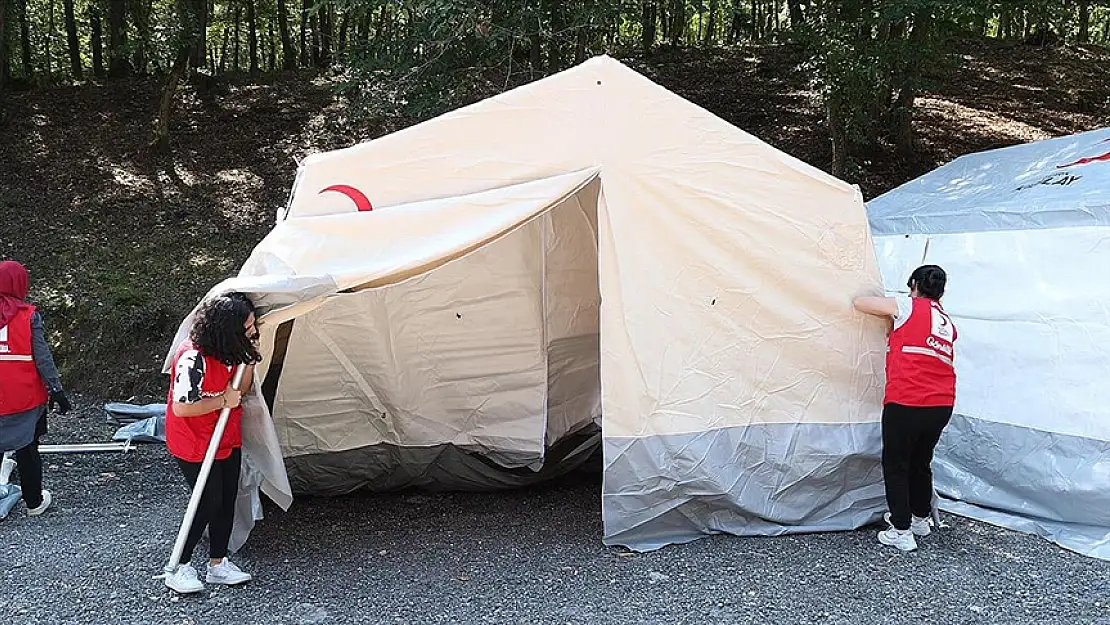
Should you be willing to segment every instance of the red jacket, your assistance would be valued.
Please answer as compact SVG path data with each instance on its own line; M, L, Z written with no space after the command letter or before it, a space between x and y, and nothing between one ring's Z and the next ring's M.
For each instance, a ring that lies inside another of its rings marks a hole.
M954 344L958 337L955 325L938 302L925 298L913 298L911 311L907 319L901 320L890 336L886 366L887 382L885 403L892 403L912 407L936 407L953 406L955 401L956 377L954 366Z
M168 405L166 417L166 439L169 452L175 457L188 462L201 463L203 459L219 418L220 410L193 417L178 417L173 412L173 402L192 403L202 398L216 396L223 392L233 379L235 367L229 366L212 357L202 356L190 342L186 340L174 355L171 371L171 385L167 400ZM232 409L215 457L218 460L227 459L233 449L242 447L241 422L242 406Z
M45 385L38 371L33 355L31 321L36 308L29 306L19 311L9 322L8 325L0 329L0 416L19 413L47 404L49 397Z

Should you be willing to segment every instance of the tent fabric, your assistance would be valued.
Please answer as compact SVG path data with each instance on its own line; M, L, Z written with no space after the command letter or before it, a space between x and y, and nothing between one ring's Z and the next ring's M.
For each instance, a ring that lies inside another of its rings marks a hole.
M1093 226L1110 226L1110 178L1103 173L1110 160L1110 128L962 156L949 163L870 201L868 207L873 235L920 234L939 234Z
M601 499L605 542L643 550L722 531L745 534L856 528L880 515L879 420L885 340L882 321L852 311L853 295L882 292L878 264L859 190L776 150L605 56L561 73L368 143L309 157L300 166L288 208L239 273L211 291L247 291L262 305L262 371L280 370L271 401L249 405L270 444L259 446L261 482L289 502L294 492L337 493L356 488L500 488L564 470L583 456L563 449L591 444L590 431L601 425L604 479Z
M581 218L582 206L591 202L568 194L559 186L545 196L556 200L559 206L463 258L397 284L333 296L326 304L296 320L284 371L295 370L297 375L284 376L274 404L281 415L287 456L326 451L339 452L373 445L428 446L448 443L466 450L480 451L507 468L543 462L545 443L593 421L589 394L597 405L597 263L593 244L570 255L561 252L578 228L591 232L589 221ZM584 389L567 370L549 381L549 370L561 367L552 360L552 349L578 340L592 349L580 355L587 375ZM573 402L583 394L587 409L559 427L548 428L549 399ZM456 237L463 228L457 224L438 219L435 226ZM576 189L583 189L594 174L585 172L568 179ZM428 245L450 242L446 235L418 237ZM531 219L537 211L530 209L500 229L515 228L521 218ZM306 223L330 217L286 221L294 231ZM342 246L328 246L328 256L346 257ZM577 329L572 324L581 307L594 313L584 315ZM574 261L578 258L594 271L575 271ZM456 215L468 215L471 206L456 206ZM418 215L405 209L385 211L400 215ZM383 238L395 231L374 227ZM472 239L484 242L486 234L482 231Z
M1076 185L1057 189L1056 206L1063 207L1068 196L1076 203L1074 223L1006 230L991 229L994 206L983 205L979 222L967 224L968 231L939 233L908 230L874 239L887 290L904 293L906 276L921 263L938 263L949 273L949 284L943 303L961 330L956 359L958 382L955 415L936 449L934 472L942 509L1043 536L1079 553L1110 560L1110 418L1104 401L1110 386L1100 372L1110 367L1110 306L1110 285L1104 277L1110 262L1110 225L1087 225L1089 191ZM900 224L915 224L910 214L925 196L922 179L945 180L934 172L905 186L912 191L903 205L899 188L882 197L882 207L903 206L907 214ZM1027 155L1034 163L1056 163L1061 144L1087 143L1104 135L1028 144L1013 152ZM1110 181L1110 161L1095 160L1065 169L1070 175L1086 181ZM949 191L943 183L935 190L941 204ZM877 217L891 224L889 211Z

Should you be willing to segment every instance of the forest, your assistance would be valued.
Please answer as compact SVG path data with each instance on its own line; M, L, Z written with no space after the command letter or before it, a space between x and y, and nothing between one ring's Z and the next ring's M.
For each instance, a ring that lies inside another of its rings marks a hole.
M944 44L954 36L974 36L1046 46L1069 44L1107 44L1110 39L1110 5L1091 0L990 1L986 0L661 0L483 1L425 0L59 0L0 0L0 88L18 84L46 85L90 79L106 82L133 76L159 76L166 85L154 142L167 148L174 90L189 77L246 73L255 78L306 67L338 76L337 90L351 95L361 109L375 113L429 115L576 64L595 54L637 50L647 54L659 46L727 49L743 43L789 42L800 47L826 111L832 149L832 173L844 176L851 156L881 141L890 141L905 157L914 153L913 110L926 65L953 62Z

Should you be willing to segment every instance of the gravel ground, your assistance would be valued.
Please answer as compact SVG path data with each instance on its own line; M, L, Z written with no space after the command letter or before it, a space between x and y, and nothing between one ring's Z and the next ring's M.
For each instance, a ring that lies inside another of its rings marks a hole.
M298 499L287 514L272 506L245 548L233 558L257 578L242 588L213 588L199 597L179 598L153 578L167 558L189 495L162 445L146 445L129 454L49 455L45 477L57 505L41 518L29 519L20 505L0 526L0 623L233 623L240 625L371 623L699 623L976 623L1110 623L1110 564L1072 554L1040 539L949 516L950 528L925 540L917 553L902 554L874 543L874 530L780 538L714 537L638 556L602 546L597 478L580 476L542 489L498 494L442 494L357 495L338 499ZM115 428L105 424L100 407L81 400L80 417L53 417L48 443L108 441Z

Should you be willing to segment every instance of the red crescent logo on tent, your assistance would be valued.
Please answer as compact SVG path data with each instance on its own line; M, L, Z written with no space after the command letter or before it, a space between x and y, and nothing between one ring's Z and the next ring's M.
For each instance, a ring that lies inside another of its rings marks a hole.
M320 191L320 195L326 192L337 192L347 196L353 201L358 211L363 212L372 211L372 206L368 198L360 190L348 185L332 185Z
M1079 165L1083 165L1095 162L1110 162L1110 152L1105 153L1097 156L1082 158L1070 163L1062 165L1058 165L1057 168L1065 168ZM1100 144L1110 142L1109 138L1100 142Z

